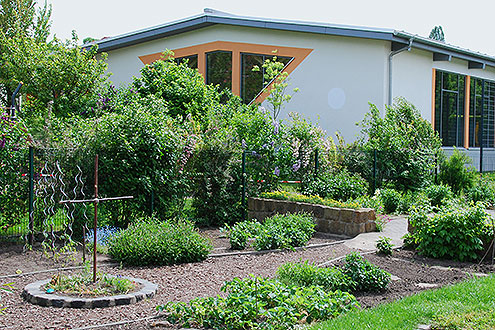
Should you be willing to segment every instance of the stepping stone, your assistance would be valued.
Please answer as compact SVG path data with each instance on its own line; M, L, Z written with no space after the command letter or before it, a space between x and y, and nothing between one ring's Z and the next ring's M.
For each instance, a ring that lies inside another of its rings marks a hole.
M391 280L394 281L399 281L402 279L398 277L399 276L391 275Z
M418 326L417 330L431 330L431 325L418 325Z
M421 288L433 288L438 287L438 284L430 283L418 283L415 285Z

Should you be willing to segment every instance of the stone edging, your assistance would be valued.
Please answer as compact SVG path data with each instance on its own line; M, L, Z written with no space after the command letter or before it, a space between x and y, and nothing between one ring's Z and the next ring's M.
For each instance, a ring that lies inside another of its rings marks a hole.
M55 307L84 308L98 308L109 307L132 304L147 298L152 298L157 290L158 286L146 280L128 277L121 277L133 281L143 286L141 290L131 293L123 295L117 295L105 297L87 298L63 296L56 294L47 294L40 288L51 280L41 280L27 285L22 292L22 297L27 301L37 305Z

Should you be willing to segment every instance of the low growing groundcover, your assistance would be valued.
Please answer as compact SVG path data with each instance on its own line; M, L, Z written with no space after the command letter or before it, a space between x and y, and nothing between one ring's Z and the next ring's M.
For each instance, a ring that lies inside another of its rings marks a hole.
M494 329L489 325L494 323L495 303L495 274L482 278L474 278L458 284L434 290L428 290L412 296L404 298L396 302L384 304L371 309L354 311L336 318L314 326L310 329L326 330L337 329L361 329L394 330L417 329L419 324L431 324L438 325L437 329ZM466 327L447 327L448 322L455 322ZM455 321L453 315L457 315Z

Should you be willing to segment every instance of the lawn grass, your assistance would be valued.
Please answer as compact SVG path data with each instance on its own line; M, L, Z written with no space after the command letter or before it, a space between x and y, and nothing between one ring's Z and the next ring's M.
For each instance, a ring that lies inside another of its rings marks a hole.
M495 274L485 278L471 279L458 284L434 290L428 290L392 303L387 303L371 309L356 311L314 326L310 329L328 330L333 329L385 329L389 330L398 329L402 330L411 329L417 329L418 324L430 324L435 317L464 314L486 312L492 313L495 308Z

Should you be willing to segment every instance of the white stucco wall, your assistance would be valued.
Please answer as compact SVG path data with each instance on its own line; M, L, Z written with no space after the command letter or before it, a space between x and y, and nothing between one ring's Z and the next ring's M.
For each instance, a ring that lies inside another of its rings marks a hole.
M254 28L234 27L217 25L167 38L108 52L109 71L113 73L111 80L118 85L132 81L132 76L137 76L142 65L138 56L161 52L166 49L174 49L216 41L227 41L314 49L312 53L297 67L290 77L291 88L297 87L301 90L296 93L284 111L284 117L291 111L296 111L316 122L331 135L339 130L348 143L353 141L360 129L354 124L361 120L369 108L368 102L372 102L382 108L386 101L387 83L386 78L386 59L390 46L389 42L354 38L328 36L304 33L263 30Z

